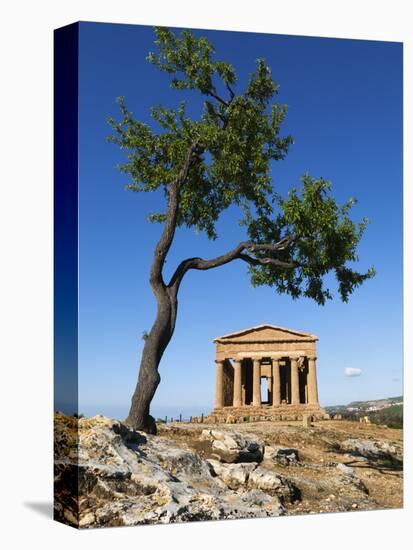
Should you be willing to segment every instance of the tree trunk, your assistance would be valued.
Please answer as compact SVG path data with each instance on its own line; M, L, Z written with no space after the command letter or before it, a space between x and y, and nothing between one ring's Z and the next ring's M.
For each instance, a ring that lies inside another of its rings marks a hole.
M166 222L160 239L155 249L154 257L150 272L150 284L156 298L158 307L156 320L145 342L142 355L137 386L133 395L129 414L125 422L135 428L152 434L156 434L156 422L150 414L150 404L160 381L158 369L163 354L172 337L174 331L177 311L177 293L182 276L174 283L166 286L162 276L162 272L166 257L174 237L177 221L180 189L186 180L190 166L200 158L195 154L199 151L199 146L197 142L189 144L184 164L177 178L168 185L168 206Z
M158 309L156 319L149 334L146 339L141 359L138 381L135 391L132 397L129 414L125 422L135 429L144 431L151 434L156 434L157 430L155 420L150 414L150 405L160 381L160 376L158 369L163 354L172 337L175 326L177 307L177 303L176 296L171 296L169 292L165 289L162 295L157 294Z

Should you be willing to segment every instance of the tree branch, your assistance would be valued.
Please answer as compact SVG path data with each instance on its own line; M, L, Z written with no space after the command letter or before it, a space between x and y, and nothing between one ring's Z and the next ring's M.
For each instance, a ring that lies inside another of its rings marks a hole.
M230 99L227 101L225 100L217 94L215 87L212 87L206 94L214 98L228 109L233 101L235 97L235 93L227 82L225 82L226 87L230 95ZM228 117L223 116L219 112L215 111L215 113L223 123L223 129L225 129L227 125L228 121Z
M258 250L269 250L273 252L285 250L296 238L295 236L288 236L275 243L256 244L249 242L242 242L232 250L223 255L207 260L197 257L186 259L179 264L172 277L167 287L177 294L180 283L187 271L191 269L202 270L207 270L224 265L236 259L240 259L252 265L273 265L278 267L291 268L297 267L297 263L285 262L272 258L254 258L242 252L245 250L252 252Z
M165 285L162 274L163 265L173 239L176 227L179 202L179 196L181 187L187 178L190 166L197 158L196 154L200 147L198 143L192 143L188 149L182 169L176 178L169 185L169 193L168 206L166 216L166 220L163 232L156 246L153 260L150 272L150 282L155 294L164 289Z
M262 265L273 265L277 267L290 268L298 267L300 264L292 262L287 262L272 258L255 258L250 256L246 254L239 254L238 258L250 264L255 266Z
M225 254L209 260L206 260L198 257L190 258L182 261L178 266L170 280L168 287L177 291L182 280L186 272L190 269L206 270L220 266L233 261L242 251L245 247L245 243L240 243L237 247Z
M245 248L250 252L260 251L264 250L273 251L280 251L284 250L290 246L298 237L297 235L288 235L276 243L267 243L259 244L251 243Z
M235 94L234 92L228 83L229 82L225 82L226 87L228 91L230 94L230 99L229 103L231 103L235 96Z
M223 99L213 91L211 90L210 90L206 93L212 97L213 97L219 102L223 105L227 107L229 106L229 103Z

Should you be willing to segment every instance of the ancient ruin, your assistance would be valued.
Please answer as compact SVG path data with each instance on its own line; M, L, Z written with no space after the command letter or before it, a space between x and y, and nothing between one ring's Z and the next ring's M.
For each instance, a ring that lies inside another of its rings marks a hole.
M316 361L316 344L318 337L312 334L265 324L215 338L216 348L216 383L215 406L210 415L211 420L215 422L231 422L265 420L302 420L304 415L317 419L325 417L325 412L319 405L317 384Z

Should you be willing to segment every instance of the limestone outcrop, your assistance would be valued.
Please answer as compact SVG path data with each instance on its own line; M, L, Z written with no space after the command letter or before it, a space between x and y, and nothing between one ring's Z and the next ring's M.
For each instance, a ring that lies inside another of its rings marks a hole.
M401 507L403 502L403 439L399 430L345 421L330 421L316 422L309 428L296 424L262 422L226 425L179 423L159 424L158 436L153 436L130 429L120 421L100 416L79 419L56 413L55 418L55 518L81 528L107 526L169 523L201 520L258 517L358 510L368 510Z
M253 456L262 460L263 449L260 444L235 434L215 434L212 441L223 443L214 447L214 451L238 460L236 464L203 459L191 449L162 436L152 436L130 430L119 421L101 416L79 420L57 414L55 420L56 448L55 469L55 487L57 496L55 510L56 518L82 528L155 523L167 523L200 520L276 516L284 513L283 497L290 495L291 489L288 483L258 468L258 462L251 462ZM78 479L79 499L67 492L68 483L76 484ZM79 464L76 463L77 452Z
M210 459L208 461L211 466L214 473L231 489L243 488L256 489L267 492L268 494L280 496L283 501L293 501L297 493L296 487L286 478L262 467L255 463L240 463L232 464L222 463L218 460Z
M392 462L396 464L402 463L403 457L402 450L400 446L383 441L373 441L365 439L347 439L341 443L341 449L356 457L362 457L366 459L375 461L379 460Z

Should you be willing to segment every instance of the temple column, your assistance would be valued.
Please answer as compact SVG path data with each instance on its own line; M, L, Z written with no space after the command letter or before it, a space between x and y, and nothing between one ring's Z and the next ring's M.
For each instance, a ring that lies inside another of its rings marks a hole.
M223 398L223 379L224 361L216 361L216 379L215 402L215 408L220 409L224 407Z
M257 407L261 406L261 390L260 386L261 380L261 363L260 359L253 359L253 406L257 406Z
M233 407L242 407L242 383L241 379L242 369L242 360L234 360L234 366L233 364L234 372L233 398Z
M280 405L281 401L281 396L280 377L280 373L279 358L272 358L273 383L272 390L272 406L276 406Z
M291 362L291 404L296 405L300 404L299 389L299 375L297 358L292 357L290 360Z
M308 357L308 404L318 404L317 376L316 371L316 357Z

